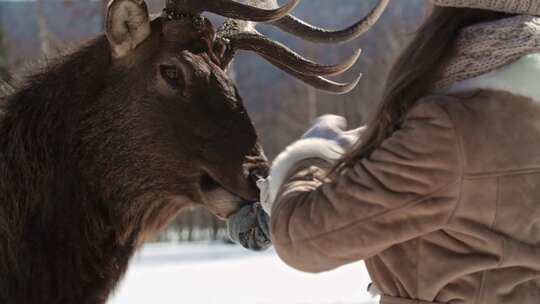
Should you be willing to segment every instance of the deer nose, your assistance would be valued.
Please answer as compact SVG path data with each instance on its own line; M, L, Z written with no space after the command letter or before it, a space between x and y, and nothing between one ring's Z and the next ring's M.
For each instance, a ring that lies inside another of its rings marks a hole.
M249 171L249 175L250 179L254 182L256 182L261 179L265 179L269 174L269 167L267 163L266 163L252 167Z

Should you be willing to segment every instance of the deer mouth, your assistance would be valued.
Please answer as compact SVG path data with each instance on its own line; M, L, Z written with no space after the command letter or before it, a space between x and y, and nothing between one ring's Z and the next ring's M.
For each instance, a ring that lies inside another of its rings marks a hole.
M225 219L229 218L231 215L243 206L253 201L248 199L237 193L232 192L224 186L209 174L203 174L200 178L199 185L202 196L203 202L212 213L220 218ZM251 181L246 181L246 183L251 183Z

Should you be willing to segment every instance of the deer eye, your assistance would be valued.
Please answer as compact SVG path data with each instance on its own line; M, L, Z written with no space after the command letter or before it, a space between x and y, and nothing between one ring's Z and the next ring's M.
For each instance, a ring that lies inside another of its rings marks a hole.
M177 88L179 88L181 84L181 77L180 72L179 72L177 67L173 65L160 65L160 73L162 78L171 86Z

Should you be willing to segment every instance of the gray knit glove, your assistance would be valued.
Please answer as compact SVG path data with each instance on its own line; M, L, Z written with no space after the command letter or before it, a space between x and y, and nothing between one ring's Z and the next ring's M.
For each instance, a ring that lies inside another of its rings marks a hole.
M227 226L229 237L235 242L243 246L244 248L256 251L261 251L266 249L271 246L269 227L269 218L258 203L253 203L243 207L227 220Z

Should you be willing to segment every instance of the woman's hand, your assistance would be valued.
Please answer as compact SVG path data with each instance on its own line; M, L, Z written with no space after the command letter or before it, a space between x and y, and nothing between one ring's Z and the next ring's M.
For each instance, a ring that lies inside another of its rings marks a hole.
M231 239L248 249L258 251L266 249L271 245L268 224L268 218L276 195L287 171L302 161L311 158L323 159L328 162L332 163L341 157L343 153L357 141L364 127L346 131L347 123L346 118L335 115L325 115L316 119L313 125L299 140L290 146L277 157L272 167L271 174L267 179L261 179L257 181L257 185L260 189L260 204L249 204L244 207L227 221L228 232Z
M268 216L261 208L260 204L255 203L253 204L249 204L243 207L236 213L227 220L227 228L229 237L235 242L243 246L244 248L255 251L261 251L266 249L271 246L268 221Z

